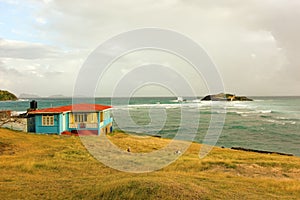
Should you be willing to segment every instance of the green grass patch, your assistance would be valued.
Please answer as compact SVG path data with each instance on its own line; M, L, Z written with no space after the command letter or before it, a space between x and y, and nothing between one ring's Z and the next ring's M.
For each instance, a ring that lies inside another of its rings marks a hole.
M174 162L162 169L149 173L136 174L117 171L104 165L93 158L82 144L79 137L68 137L53 135L38 135L12 131L5 129L0 129L0 146L4 153L0 154L0 195L2 199L297 199L300 195L300 158L287 156L262 154L238 151L228 149L214 148L204 159L199 159L198 155L201 145L195 143ZM170 140L161 138L132 136L124 133L116 132L108 136L112 143L125 151L130 145L132 153L151 152L169 145Z

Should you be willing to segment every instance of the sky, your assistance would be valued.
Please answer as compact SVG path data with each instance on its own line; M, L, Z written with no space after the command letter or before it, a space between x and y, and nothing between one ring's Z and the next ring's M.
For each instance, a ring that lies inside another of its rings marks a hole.
M202 47L215 65L222 79L225 91L237 94L251 96L265 96L300 95L300 38L300 0L244 0L163 0L159 1L149 0L126 0L122 1L110 0L97 1L93 0L82 1L76 0L0 0L0 89L8 90L18 95L23 93L44 96L61 94L67 96L71 96L78 76L83 65L89 56L98 46L112 37L121 33L139 28L152 27L171 30L186 36ZM154 63L169 67L179 73L191 86L197 95L202 96L209 92L205 83L205 78L194 72L190 64L175 56L165 52L157 51L142 50L124 56L111 65L108 71L98 83L99 85L95 91L95 96L111 96L115 85L120 81L120 77L141 65ZM143 96L161 96L173 94L172 89L158 84L137 88L133 93ZM184 89L175 95L189 95ZM167 74L149 74L162 77ZM144 74L140 69L138 73Z

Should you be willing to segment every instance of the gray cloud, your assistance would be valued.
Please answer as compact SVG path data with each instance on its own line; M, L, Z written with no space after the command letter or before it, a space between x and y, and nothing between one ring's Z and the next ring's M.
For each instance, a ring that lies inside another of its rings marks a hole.
M86 51L80 51L75 50L63 51L58 47L52 47L47 45L25 42L4 39L0 39L0 82L1 88L10 90L17 94L26 93L34 93L43 96L47 96L53 94L62 94L71 95L72 85L76 77L76 73L87 53Z
M45 58L49 58L58 56L60 52L56 48L45 45L26 42L15 41L2 39L0 37L0 57L12 58L23 59L32 59Z
M0 75L3 77L0 77L4 79L6 75L7 76L9 74L13 74L17 76L22 76L22 73L21 73L17 70L13 68L8 68L4 66L6 65L2 64L4 63L0 61L0 73L1 71Z
M45 75L51 74L52 80L60 76L62 72L73 74L72 78L68 76L68 89L72 88L69 83L75 79L77 71L89 52L105 40L121 32L142 27L158 27L172 29L187 35L204 47L217 65L224 80L226 90L247 95L300 95L299 91L300 79L300 60L298 55L300 51L300 26L298 26L300 17L300 1L272 0L261 1L257 0L243 1L237 0L217 1L205 0L201 1L195 0L171 0L155 1L145 0L111 1L105 0L100 2L95 0L83 1L78 0L72 1L62 1L58 0L42 1L32 0L28 2L34 3L38 2L39 8L33 12L35 17L46 23L31 24L34 28L40 31L40 37L44 40L48 40L59 48L33 44L16 43L10 46L6 43L0 47L0 57L7 57L19 59L35 59L34 64L40 64L40 74ZM5 63L7 69L17 69L18 60ZM62 53L59 49L65 47L71 49L71 53ZM66 84L64 81L59 84Z

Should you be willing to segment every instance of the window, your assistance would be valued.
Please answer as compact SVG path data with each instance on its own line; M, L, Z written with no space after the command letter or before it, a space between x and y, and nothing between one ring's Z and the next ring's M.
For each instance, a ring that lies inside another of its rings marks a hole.
M91 118L91 122L94 122L94 113L92 113L90 114Z
M75 114L75 122L87 122L87 114L83 114L82 113L78 114Z
M54 116L52 115L43 115L42 118L42 125L45 126L53 126L54 124Z

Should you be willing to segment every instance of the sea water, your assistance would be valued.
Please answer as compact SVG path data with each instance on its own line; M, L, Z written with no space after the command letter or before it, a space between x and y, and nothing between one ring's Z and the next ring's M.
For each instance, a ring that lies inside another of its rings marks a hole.
M188 101L178 102L175 97L137 97L128 99L118 98L112 100L109 98L97 98L92 100L99 104L113 105L113 113L116 117L114 124L114 129L122 129L127 132L143 134L157 135L168 138L174 138L182 128L186 135L193 134L193 141L202 143L208 130L212 115L225 115L225 122L222 128L222 131L215 145L227 147L237 146L247 148L262 150L289 153L300 156L300 97L253 97L255 101L231 102L219 102L201 101L191 98L187 98ZM11 110L21 112L26 111L29 106L30 98L17 101L10 101L0 102L0 110ZM35 99L38 103L39 108L53 107L72 104L72 98L53 98L49 99L43 98L41 99ZM197 117L199 117L198 124L189 124ZM225 109L214 110L213 107L223 106ZM181 116L184 111L184 117Z

